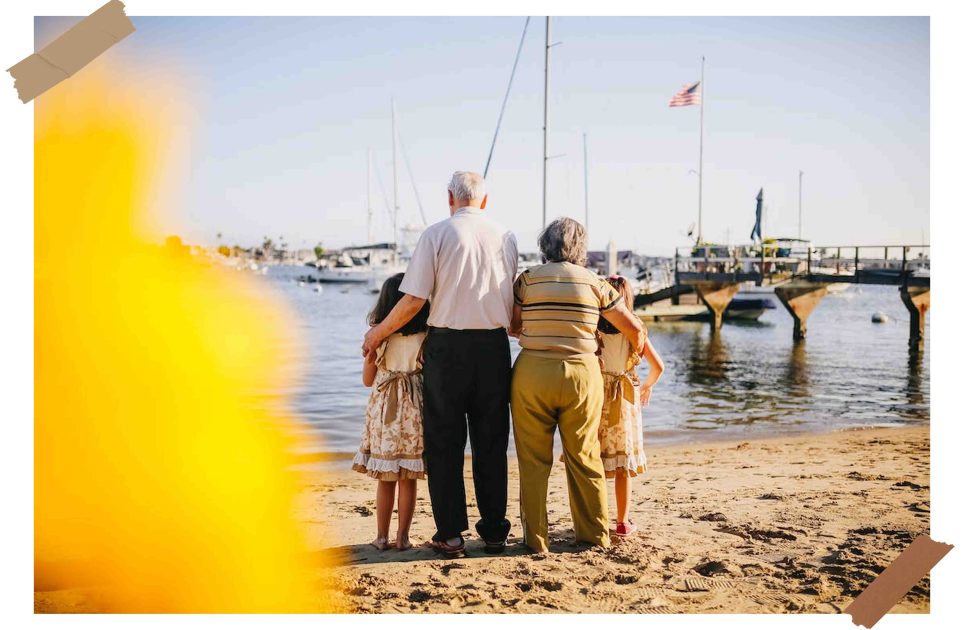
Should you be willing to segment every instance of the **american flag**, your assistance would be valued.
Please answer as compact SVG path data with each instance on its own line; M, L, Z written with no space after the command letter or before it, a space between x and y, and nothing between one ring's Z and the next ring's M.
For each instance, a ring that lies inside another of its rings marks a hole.
M694 105L699 105L701 97L700 82L685 85L669 102L669 107L676 107Z

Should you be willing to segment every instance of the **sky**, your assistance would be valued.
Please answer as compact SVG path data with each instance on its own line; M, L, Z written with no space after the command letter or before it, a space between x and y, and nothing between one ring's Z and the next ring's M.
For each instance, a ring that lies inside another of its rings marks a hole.
M758 189L765 189L765 236L797 237L802 170L802 235L818 246L929 243L929 18L778 17L774 18L553 17L549 104L549 174L548 217L585 218L583 134L587 135L590 248L602 249L610 242L651 255L667 255L688 244L687 229L697 222L700 107L668 108L668 100L685 84L700 79L700 58L705 55L702 235L711 242L748 243ZM421 224L416 188L429 224L447 217L446 185L453 170L483 170L525 18L131 17L137 31L110 50L111 62L123 67L117 81L162 77L179 76L178 107L191 112L178 132L188 140L170 185L177 192L161 227L193 243L258 244L265 235L297 247L358 245L367 241L367 154L371 148L375 168L371 183L375 241L392 239L391 100L395 101L399 136L414 177L410 176L398 151L399 224ZM542 222L542 141L545 17L532 17L487 180L490 216L515 232L522 251L533 251ZM38 17L35 36L38 49L76 22L75 18ZM158 84L158 99L169 98Z

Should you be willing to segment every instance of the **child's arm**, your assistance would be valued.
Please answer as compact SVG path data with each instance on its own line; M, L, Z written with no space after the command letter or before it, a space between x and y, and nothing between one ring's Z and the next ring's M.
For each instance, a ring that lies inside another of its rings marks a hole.
M640 386L642 404L648 404L652 392L652 388L660 379L664 370L664 364L662 359L647 336L643 351L643 355L648 362L649 368L646 380Z
M370 387L373 385L377 371L376 358L376 352L373 351L367 354L364 359L362 378L362 382L366 387Z

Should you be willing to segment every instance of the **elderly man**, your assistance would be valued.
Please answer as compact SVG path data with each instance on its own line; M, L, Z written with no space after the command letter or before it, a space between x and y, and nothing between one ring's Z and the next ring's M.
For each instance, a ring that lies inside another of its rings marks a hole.
M507 333L513 309L513 283L517 268L516 236L484 215L487 198L482 177L475 172L454 172L448 190L450 217L429 227L420 238L399 290L406 294L384 321L370 329L364 339L363 352L374 352L378 345L415 315L430 297L429 332L423 349L425 461L436 529L431 546L451 559L465 554L463 533L468 527L463 471L464 452L467 434L471 444L473 473L478 508L481 519L475 526L489 554L503 551L510 526L505 517L507 500L507 453L509 426L510 353Z

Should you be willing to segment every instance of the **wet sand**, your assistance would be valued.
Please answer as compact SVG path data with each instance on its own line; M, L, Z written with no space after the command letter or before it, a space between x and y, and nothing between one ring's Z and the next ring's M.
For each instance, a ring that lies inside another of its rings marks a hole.
M929 428L902 429L878 429L687 446L670 446L648 450L650 470L636 481L632 517L641 530L633 539L615 541L609 549L591 548L573 542L563 465L554 466L549 488L551 553L532 555L518 541L518 470L510 459L510 519L515 525L505 554L486 556L474 531L467 539L467 558L447 561L428 548L379 552L367 544L375 536L374 481L349 470L329 472L319 484L307 479L298 515L312 527L325 528L348 565L319 572L342 587L352 608L358 612L511 612L730 613L839 613L920 533L929 532ZM435 533L425 484L421 483L412 534L417 546ZM929 608L929 580L925 577L892 612L925 613ZM471 483L467 481L471 524L477 519ZM610 510L615 510L610 481Z

